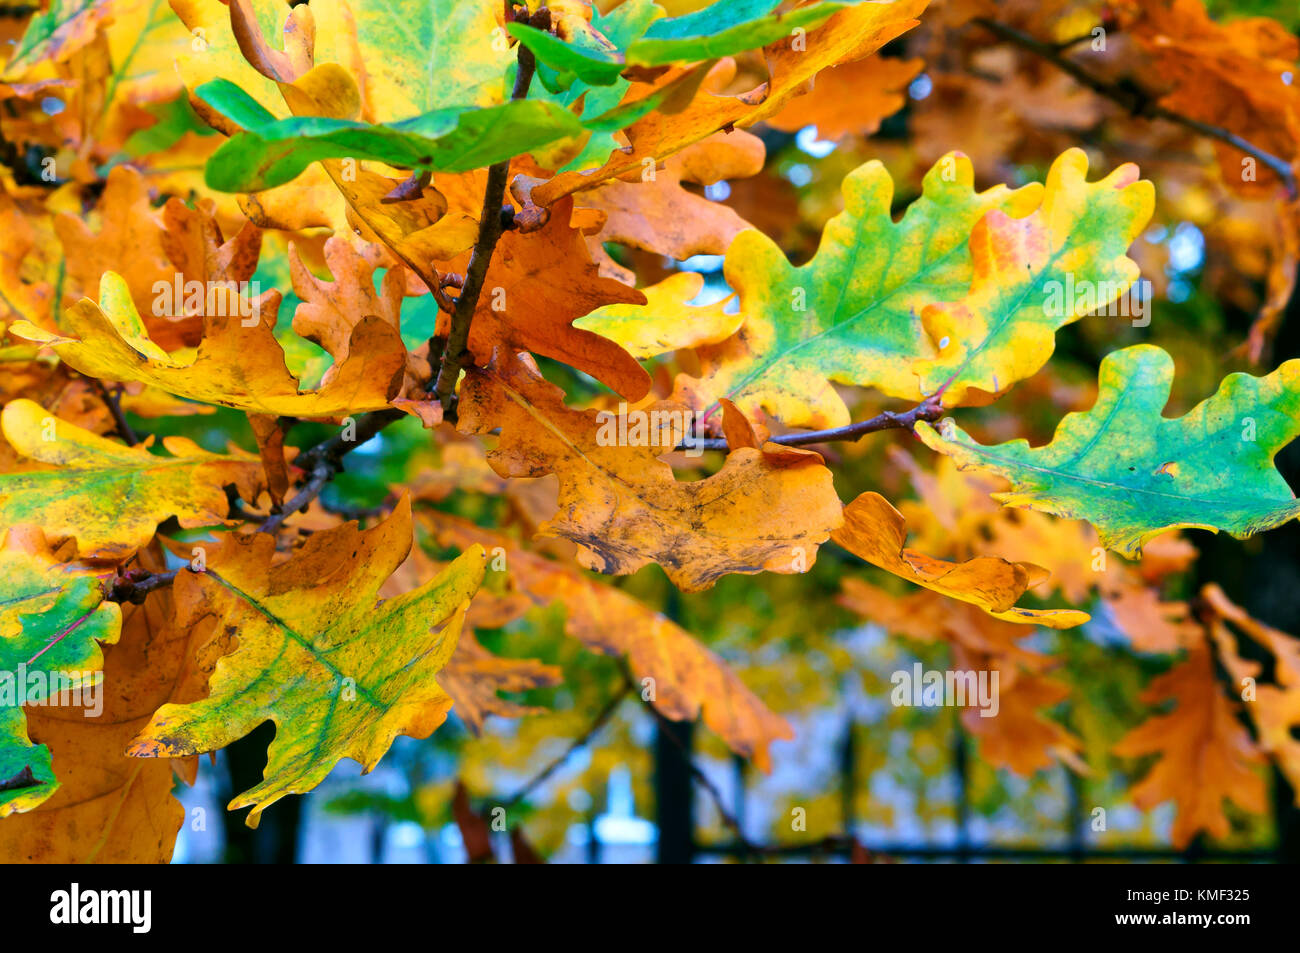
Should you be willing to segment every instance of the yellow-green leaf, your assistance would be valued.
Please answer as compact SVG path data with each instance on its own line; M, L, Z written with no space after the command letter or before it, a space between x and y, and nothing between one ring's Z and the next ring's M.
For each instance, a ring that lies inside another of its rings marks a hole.
M483 580L484 549L474 545L434 579L398 597L378 602L379 587L407 556L412 543L410 500L406 496L384 523L363 532L353 523L312 535L290 561L274 564L275 544L270 534L231 535L209 560L207 572L178 576L176 600L193 605L190 622L208 616L217 618L216 633L228 633L236 639L234 651L219 660L209 684L209 697L188 705L163 705L127 753L171 757L220 749L269 719L277 725L262 783L234 798L230 809L253 805L247 823L256 827L261 811L284 795L312 790L341 759L352 758L371 771L400 733L423 739L442 724L453 702L435 680L456 647L470 599Z
M976 194L973 168L967 157L954 153L943 158L926 174L923 193L896 224L892 216L893 184L882 163L873 159L843 180L845 211L827 223L817 254L805 265L794 267L776 243L757 230L745 230L733 241L723 265L728 283L739 292L744 324L738 333L717 346L701 349L703 378L678 378L679 395L701 410L727 397L752 417L761 408L790 426L829 427L847 425L850 414L831 382L871 386L891 396L916 400L922 396L911 362L935 354L919 318L925 305L962 296L973 277L967 242L976 223L992 209L1021 218L1039 205L1043 188L1035 184L1013 191L1001 185Z
M985 403L1038 371L1053 353L1057 329L1097 309L1134 317L1133 297L1124 298L1139 275L1139 266L1124 253L1149 222L1154 206L1154 188L1149 181L1139 179L1136 165L1124 164L1096 183L1087 182L1088 160L1082 149L1069 149L1054 162L1048 174L1042 205L1033 214L1017 220L996 209L980 220L969 237L974 280L964 297L951 303L931 304L922 313L922 322L938 355L915 364L923 394L934 394L942 388L945 406Z
M120 560L148 543L159 523L172 516L185 528L223 523L229 507L224 485L237 485L245 499L256 500L261 478L261 464L254 455L232 456L210 453L184 437L163 438L169 457L152 453L144 446L128 447L59 419L31 400L19 399L6 404L0 418L5 440L21 455L51 466L0 475L0 525L33 524L41 527L51 540L75 537L79 554Z

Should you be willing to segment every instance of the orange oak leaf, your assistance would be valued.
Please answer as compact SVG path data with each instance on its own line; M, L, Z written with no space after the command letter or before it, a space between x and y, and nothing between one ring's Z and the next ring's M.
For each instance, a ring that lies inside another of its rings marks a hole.
M1216 584L1208 584L1201 591L1201 599L1213 616L1209 621L1208 630L1216 645L1220 658L1241 691L1247 712L1255 723L1259 748L1271 757L1296 790L1300 791L1300 687L1300 640L1262 623L1231 601ZM1254 684L1262 666L1240 656L1228 624L1268 651L1274 656L1274 684Z
M1258 747L1238 720L1235 708L1226 698L1214 674L1210 650L1204 643L1192 649L1186 660L1152 681L1141 698L1151 705L1172 699L1176 707L1167 714L1154 715L1128 733L1112 750L1122 757L1135 758L1154 754L1160 757L1131 792L1134 801L1143 811L1165 801L1174 801L1178 809L1172 832L1173 844L1183 848L1200 830L1220 839L1228 834L1231 826L1222 806L1226 798L1249 812L1263 812L1267 804L1267 790L1258 768L1265 762Z
M1263 17L1243 17L1221 25L1209 17L1201 0L1125 0L1119 6L1123 29L1152 60L1149 72L1154 85L1164 92L1159 104L1181 115L1229 130L1262 149L1293 163L1300 159L1300 87L1289 81L1300 55L1300 40L1278 21ZM1266 194L1276 188L1277 175L1230 145L1215 142L1224 184L1246 194Z
M594 170L563 172L533 192L538 205L548 205L573 192L628 173L639 173L648 161L657 161L726 128L750 126L778 113L791 98L805 91L807 84L824 68L863 58L916 25L929 0L896 0L890 3L862 3L841 10L815 30L789 38L764 48L770 79L739 96L720 93L735 73L734 61L724 59L714 69L696 96L681 108L662 107L625 130L631 147L614 153L604 165ZM635 101L650 92L636 83L626 99ZM657 81L663 83L678 79L671 71Z
M561 681L561 671L558 667L530 659L505 658L492 654L478 642L472 631L465 629L462 633L455 652L438 677L438 682L454 702L453 711L474 734L481 733L486 715L516 717L543 712L544 708L523 705L498 696L497 692L518 692L555 685Z
M285 432L280 423L280 418L274 415L249 413L248 420L256 440L266 479L268 493L277 505L282 502L290 484L289 466L285 454L284 440Z
M525 235L513 230L502 235L492 258L470 332L469 346L479 364L488 364L497 349L527 351L559 360L592 376L629 400L640 400L650 389L650 377L635 359L614 342L573 326L576 320L605 305L644 305L646 296L620 282L600 275L580 230L570 226L571 200L556 204L545 227Z
M979 557L960 563L946 562L906 548L906 526L903 516L879 494L866 492L844 507L844 525L831 536L835 542L869 562L918 585L979 607L995 617L1006 621L1045 625L1054 628L1069 628L1086 622L1090 616L1083 612L1061 609L1040 610L1017 608L1015 604L1027 589L1048 577L1045 569L1028 563L1015 563L996 557Z
M464 547L478 543L491 550L503 548L511 586L539 606L559 604L565 607L568 633L593 651L612 656L625 656L632 675L642 690L651 689L655 708L671 720L692 720L699 717L737 753L752 758L761 771L770 771L769 743L794 737L786 720L771 712L723 661L675 623L623 592L585 577L581 573L526 550L504 537L445 513L426 511L421 515L442 545Z
M365 245L360 248L340 238L330 238L325 242L324 255L334 281L325 281L313 275L303 262L295 245L290 244L288 258L294 291L302 300L295 310L293 325L295 332L325 349L336 360L321 382L327 386L350 353L350 340L358 324L367 318L378 317L400 334L401 307L407 284L407 270L400 265L386 269L377 291L374 272L386 262L380 245ZM407 354L403 383L392 404L419 417L427 428L442 421L442 409L439 403L425 399L422 386L433 375L428 361L422 351Z
M761 138L745 132L716 133L668 158L660 170L643 173L631 181L611 180L579 196L580 206L601 211L608 217L597 237L602 241L612 241L682 260L698 254L723 254L737 233L750 226L728 206L682 187L683 181L706 187L723 180L752 177L762 172L766 151Z
M921 59L902 60L875 55L824 70L816 76L811 92L795 97L777 114L767 119L768 124L783 131L795 132L809 125L816 126L818 139L837 140L849 134L870 135L877 131L882 120L900 110L906 102L906 90L925 65Z
M184 335L167 316L156 316L153 306L156 283L173 286L177 272L168 260L163 244L164 225L160 214L153 208L146 179L140 172L124 164L112 169L95 211L101 227L96 232L80 217L65 212L56 216L54 226L64 250L67 280L62 292L65 306L83 297L93 297L98 293L102 274L109 270L121 275L130 291L130 296L154 340L167 351L184 345Z
M1077 755L1082 742L1042 711L1065 698L1069 688L1046 674L1052 660L1017 644L1032 632L1024 626L997 619L971 604L955 604L932 591L914 592L900 598L857 578L845 578L838 603L898 635L926 643L941 642L951 647L953 671L985 673L994 706L966 705L961 719L979 745L981 759L1027 777L1060 761L1082 774L1087 770ZM995 690L991 679L995 671L999 677ZM985 717L980 710L994 712Z
M204 287L203 304L206 308L207 289L220 282L242 283L250 281L257 269L261 246L261 230L246 221L234 236L226 240L217 219L215 202L209 199L201 200L195 208L173 197L163 207L164 232L161 241L165 254L183 281L182 290L191 282L198 282ZM172 292L173 310L169 317L181 327L175 329L187 346L198 345L202 331L202 313L179 313L188 296ZM156 306L151 313L159 318ZM156 287L152 301L157 302Z
M663 401L625 416L567 408L561 392L521 359L494 361L487 370L471 370L461 392L460 429L468 434L500 430L499 445L488 457L495 471L504 477L536 477L554 472L560 479L559 513L541 528L541 535L563 537L577 544L582 565L610 574L628 574L656 561L678 587L688 592L707 589L726 573L803 572L813 563L818 547L842 521L830 474L818 454L793 448L741 448L731 452L720 472L696 482L678 482L670 466L657 458L673 450L688 434L692 414L681 406Z

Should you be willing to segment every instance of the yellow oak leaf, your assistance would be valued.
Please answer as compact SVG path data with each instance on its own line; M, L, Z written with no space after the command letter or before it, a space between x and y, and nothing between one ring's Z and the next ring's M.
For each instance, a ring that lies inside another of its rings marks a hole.
M129 555L150 541L159 522L174 516L184 528L224 523L229 505L223 486L235 484L245 499L256 500L261 481L260 465L255 457L212 454L183 437L167 437L161 441L171 456L154 455L144 446L128 447L60 420L31 400L21 399L8 403L0 416L6 441L20 454L52 466L48 469L0 475L0 521L5 525L32 523L40 526L51 540L76 538L78 554L117 559Z
M743 321L743 315L728 308L734 296L705 305L693 306L688 303L704 289L704 277L696 272L676 272L658 283L644 289L646 304L612 304L596 309L574 322L574 327L592 332L615 342L635 358L642 360L679 349L705 346L723 340L735 332Z
M901 514L879 494L866 492L844 507L844 524L831 535L835 542L869 562L918 585L979 607L996 618L1011 622L1045 625L1054 628L1071 628L1089 620L1089 615L1075 610L1055 609L1041 610L1018 608L1015 604L1026 590L1047 578L1047 571L1028 563L1015 563L995 557L979 557L960 563L946 562L906 548L906 524Z
M352 330L345 359L334 366L329 380L320 390L299 392L297 380L286 369L284 352L272 334L281 294L270 290L252 301L234 292L224 296L224 306L204 309L204 336L191 359L166 354L147 334L124 280L110 271L101 280L99 304L84 298L66 312L66 327L76 338L53 334L21 321L9 330L25 339L50 347L66 362L86 375L125 382L137 381L181 397L257 413L311 417L332 417L385 408L400 386L407 356L398 331L378 317L364 317Z

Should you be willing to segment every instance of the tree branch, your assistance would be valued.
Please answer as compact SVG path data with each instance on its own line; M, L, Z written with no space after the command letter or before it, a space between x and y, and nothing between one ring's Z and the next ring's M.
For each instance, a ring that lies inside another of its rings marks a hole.
M1281 179L1291 199L1297 197L1297 181L1291 166L1286 160L1268 152L1230 131L1183 115L1160 105L1153 94L1134 85L1114 83L1096 76L1065 55L1061 48L1044 42L1013 27L988 18L980 17L971 21L998 36L1050 62L1090 90L1117 103L1135 116L1172 122L1199 134L1227 144L1253 157L1273 171Z
M469 333L495 247L505 227L502 213L510 163L508 159L490 166L479 222L478 234L460 292L456 299L434 391L443 408L445 419L454 420L454 392L467 352ZM511 100L520 100L526 98L536 66L535 58L525 45L518 46L518 65ZM540 28L549 28L549 12L544 8L529 20L525 11L525 22Z
M258 532L275 532L285 519L305 508L343 468L343 459L352 450L370 440L391 423L406 415L402 410L391 408L365 415L358 423L355 433L348 439L345 432L337 434L307 451L299 458L298 465L309 471L308 480L301 490L261 524Z
M586 731L572 742L560 756L556 758L512 795L500 804L507 809L513 806L539 786L553 774L577 751L588 745L610 719L627 696L632 687L630 682L625 681L621 688L601 710Z
M108 386L96 377L93 382L102 400L109 410L114 421L116 433L129 445L134 446L139 443L140 439L128 422L120 405L120 397L109 390Z
M125 602L141 604L149 593L172 585L179 570L173 570L157 573L150 572L146 570L131 570L115 581L105 598L109 601L120 603Z
M870 419L827 430L800 432L780 435L769 438L768 442L786 446L802 446L833 441L855 440L867 434L892 429L910 429L920 420L932 422L940 418L944 411L939 394L935 394L906 412L885 411ZM730 449L725 438L687 438L677 450L717 450L726 451Z
M721 793L704 772L700 769L679 739L671 732L667 732L666 737L678 748L693 778L709 795L724 824L730 829L744 852L761 859L760 851L745 836L737 820L725 806ZM644 704L657 719L666 724L671 724L671 719L658 710L653 703L642 699Z

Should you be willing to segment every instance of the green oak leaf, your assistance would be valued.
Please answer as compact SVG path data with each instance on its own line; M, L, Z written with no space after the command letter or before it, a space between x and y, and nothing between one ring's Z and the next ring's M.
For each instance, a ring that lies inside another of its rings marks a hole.
M315 116L300 116L278 119L235 84L215 79L195 91L205 103L244 129L223 144L209 157L205 179L210 188L231 192L261 191L291 181L315 161L350 157L359 160L374 160L401 167L451 172L472 171L583 131L581 119L560 105L539 100L523 100L485 107L448 107L387 125Z
M700 350L702 377L678 377L678 397L700 409L716 407L719 398L729 398L751 416L761 409L791 426L832 427L849 423L849 412L830 382L869 385L891 396L916 400L922 397L912 362L935 354L919 316L926 305L963 297L973 278L968 243L973 227L993 209L1021 219L1039 206L1044 190L1036 183L1014 191L1000 185L978 194L973 188L974 172L969 158L955 152L940 159L924 178L923 191L896 223L893 217L893 184L883 164L873 159L850 173L842 182L845 210L827 223L816 255L804 265L792 266L779 246L757 229L740 232L724 259L724 277L738 293L745 323L733 338Z
M918 422L916 432L929 447L953 458L961 469L975 468L1010 479L1013 489L993 496L1006 504L1089 521L1097 528L1103 544L1129 557L1138 554L1144 542L1171 528L1202 528L1243 538L1280 525L1300 514L1300 504L1272 462L1277 452L1300 433L1300 360L1288 361L1263 378L1236 372L1223 380L1217 392L1179 419L1161 416L1170 394L1174 368L1172 358L1160 348L1140 344L1109 354L1100 365L1098 398L1092 409L1063 417L1050 444L1033 448L1024 439L992 446L980 445L948 420L940 430Z
M665 17L658 4L646 4L655 14L638 18L638 32L616 38L594 20L592 26L613 42L608 46L578 38L568 42L527 24L513 23L507 29L533 52L537 59L561 74L568 73L593 86L614 84L629 66L651 67L713 59L756 49L790 36L797 30L813 30L840 10L861 0L824 0L781 13L775 12L782 0L719 0L705 8L677 17Z
M121 631L120 607L104 601L104 591L95 577L73 574L44 552L25 547L11 530L4 549L0 549L0 817L36 808L58 788L48 747L31 742L22 704L56 700L52 696L65 687L84 703L90 698L104 665L100 644L116 642Z

